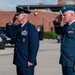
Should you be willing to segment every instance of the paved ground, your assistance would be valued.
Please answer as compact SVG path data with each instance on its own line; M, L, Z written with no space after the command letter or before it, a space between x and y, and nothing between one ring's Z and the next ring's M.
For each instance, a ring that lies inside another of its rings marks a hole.
M62 75L61 72L61 66L59 64L60 48L60 44L56 42L58 41L55 40L45 40L40 42L40 47L38 55L38 66L36 68L36 75Z
M35 68L36 68L35 71L35 75L62 75L61 72L61 67L59 63L60 51L60 43L56 43L58 42L55 40L50 40L52 39L48 40L50 39L46 39L42 41L40 41L40 46L39 51L37 56L37 60L38 64ZM13 46L8 45L8 47L7 45L5 50L0 50L0 56L8 55L12 55L13 53ZM11 65L13 68L14 69L16 68ZM16 74L14 73L13 73L14 75Z

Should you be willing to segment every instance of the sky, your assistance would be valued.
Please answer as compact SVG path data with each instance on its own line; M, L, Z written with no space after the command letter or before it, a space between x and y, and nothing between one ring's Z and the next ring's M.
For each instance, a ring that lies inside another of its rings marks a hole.
M0 3L0 10L1 10L5 11L3 10L12 11L17 10L15 9L17 5L38 5L40 1L41 2L42 2L46 5L56 5L58 2L58 0L1 0Z

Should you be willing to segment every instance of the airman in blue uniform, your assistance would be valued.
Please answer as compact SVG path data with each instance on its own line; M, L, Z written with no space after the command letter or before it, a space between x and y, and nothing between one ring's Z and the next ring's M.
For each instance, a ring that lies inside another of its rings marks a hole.
M67 7L62 7L61 10L62 14L59 14L55 19L53 22L54 24L55 32L60 35L61 35L61 40L62 38L61 43L61 49L60 54L61 52L60 57L60 61L59 62L62 66L62 71L63 75L75 75L75 7L71 6L65 6ZM66 24L63 26L59 25L61 24L61 20L62 21Z
M14 37L15 41L14 55L14 59L13 62L16 66L17 75L34 75L34 67L37 65L36 58L38 51L39 47L39 43L38 32L34 25L32 24L28 21L29 13L31 13L31 12L27 10L22 8L23 7L16 7L17 13L11 21L12 22L7 23L6 26L6 35L11 38L12 37ZM16 20L19 21L20 24L19 25L15 25L15 22Z

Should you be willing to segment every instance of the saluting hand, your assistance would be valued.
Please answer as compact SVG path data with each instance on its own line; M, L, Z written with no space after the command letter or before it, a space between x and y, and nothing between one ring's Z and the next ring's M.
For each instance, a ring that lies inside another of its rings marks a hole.
M62 20L62 14L59 15L55 18L56 22L60 23Z
M14 24L15 23L17 19L17 15L15 14L13 18L11 19L10 24Z

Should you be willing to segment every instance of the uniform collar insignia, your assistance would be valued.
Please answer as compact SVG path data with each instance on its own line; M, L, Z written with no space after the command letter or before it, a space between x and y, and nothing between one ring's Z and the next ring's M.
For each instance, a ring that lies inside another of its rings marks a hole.
M66 7L63 7L63 9L66 9Z

